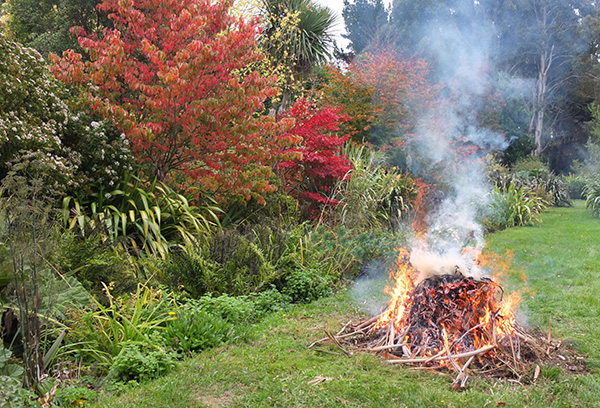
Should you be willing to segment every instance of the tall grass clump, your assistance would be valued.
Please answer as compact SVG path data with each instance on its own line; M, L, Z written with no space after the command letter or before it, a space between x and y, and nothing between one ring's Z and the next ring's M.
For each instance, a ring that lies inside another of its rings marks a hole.
M484 211L482 215L482 223L488 231L497 231L517 226L530 225L536 223L541 222L541 214L549 204L543 198L529 192L515 184L510 184L503 190L496 186L490 193L490 203Z

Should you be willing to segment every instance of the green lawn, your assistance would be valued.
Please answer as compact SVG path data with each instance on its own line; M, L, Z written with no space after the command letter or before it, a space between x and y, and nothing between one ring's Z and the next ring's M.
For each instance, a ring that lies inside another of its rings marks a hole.
M318 353L306 348L312 341L322 336L325 330L335 331L348 321L364 317L356 303L344 292L318 302L273 315L256 327L254 340L249 343L226 346L205 352L180 364L170 375L142 385L117 397L106 396L98 402L101 407L438 407L600 407L600 279L600 220L596 219L578 202L574 208L548 210L540 226L511 229L488 237L489 248L502 254L507 248L514 251L513 271L526 273L531 294L525 295L522 316L523 323L532 329L538 326L545 329L550 318L553 336L573 345L576 350L587 355L587 363L593 373L582 375L569 375L554 367L544 366L537 383L522 386L499 380L469 379L466 391L459 393L449 390L453 376L427 373L387 364L375 356L363 354L351 356ZM308 383L319 376L328 380L317 384ZM325 350L335 353L336 349L323 346Z

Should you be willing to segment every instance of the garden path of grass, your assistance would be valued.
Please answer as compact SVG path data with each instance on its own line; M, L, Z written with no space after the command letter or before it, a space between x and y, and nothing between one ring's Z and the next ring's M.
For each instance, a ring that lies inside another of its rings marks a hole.
M550 318L554 338L561 338L586 356L590 374L568 375L556 367L544 366L537 383L520 386L505 381L470 378L465 392L459 393L449 390L453 376L425 373L387 364L375 356L363 354L351 356L324 354L307 349L307 345L324 334L325 330L335 331L348 321L365 317L346 291L317 302L272 315L255 328L254 340L250 343L225 346L204 352L184 362L171 374L133 389L118 397L106 397L97 404L103 407L372 407L600 407L600 234L600 222L578 201L574 208L550 209L544 216L544 222L539 226L512 229L488 236L488 247L499 253L514 250L513 275L526 274L531 294L524 295L523 316L528 326L546 328ZM326 380L315 385L308 383L319 376ZM517 285L518 278L512 278L511 285ZM323 347L334 353L334 348Z

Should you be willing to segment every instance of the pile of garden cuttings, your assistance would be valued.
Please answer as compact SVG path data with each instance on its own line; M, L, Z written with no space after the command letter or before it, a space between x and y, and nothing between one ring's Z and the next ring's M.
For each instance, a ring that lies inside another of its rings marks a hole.
M568 372L579 373L585 371L583 357L568 349L559 341L552 339L550 326L547 334L530 334L517 324L510 298L504 299L502 287L490 279L477 280L454 275L443 275L425 279L409 292L393 297L387 309L381 314L357 323L349 322L335 335L327 333L327 337L310 344L311 349L329 340L347 355L360 351L376 353L391 364L403 364L419 370L449 371L457 374L452 386L454 390L463 390L470 374L476 374L494 378L503 378L516 383L535 382L540 374L540 366L551 364L561 367Z

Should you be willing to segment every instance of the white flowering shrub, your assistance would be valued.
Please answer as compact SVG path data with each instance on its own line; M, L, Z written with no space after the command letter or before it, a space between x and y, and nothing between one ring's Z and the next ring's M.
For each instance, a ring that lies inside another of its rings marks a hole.
M76 176L80 185L77 195L81 198L96 193L103 193L115 189L128 173L134 173L135 160L128 140L125 135L107 120L96 120L87 114L79 113L71 117L63 142L70 150L78 152L81 158Z
M107 121L97 120L86 113L79 112L69 107L63 99L68 95L62 84L54 78L45 62L38 52L11 40L0 33L0 182L10 173L28 180L33 177L43 182L47 192L57 196L66 193L80 196L114 189L127 172L132 172L135 161L126 136Z
M62 90L59 84L52 75L43 59L38 52L12 41L0 32L0 179L4 179L7 174L16 172L26 177L33 175L38 179L42 179L48 189L54 189L58 192L67 188L76 186L77 181L74 175L80 161L80 155L63 145L62 137L69 122L69 109L61 98Z

